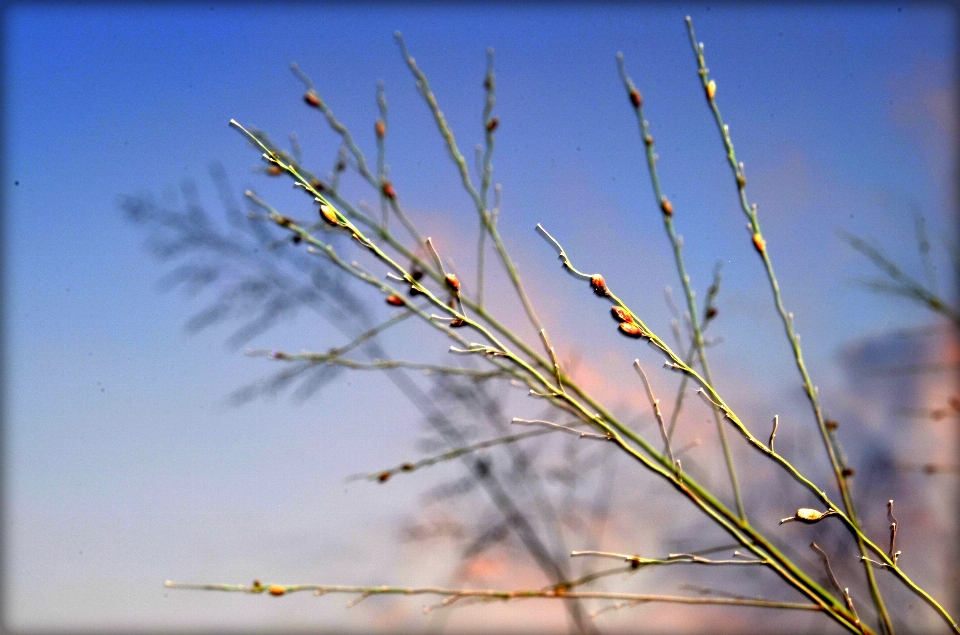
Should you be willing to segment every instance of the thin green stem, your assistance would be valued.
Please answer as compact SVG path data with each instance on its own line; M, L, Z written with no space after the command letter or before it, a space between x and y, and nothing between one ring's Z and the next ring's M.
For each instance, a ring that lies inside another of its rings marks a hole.
M686 18L690 41L696 57L701 82L724 145L728 161L733 173L742 209L748 219L754 247L761 257L786 334L791 346L796 364L801 375L805 391L811 404L845 509L854 524L859 525L854 503L844 476L842 466L825 424L818 395L804 363L799 339L794 330L792 314L786 311L766 244L760 228L756 207L748 203L745 190L746 180L742 164L738 163L728 128L724 123L715 98L716 84L710 79L703 52L703 47L696 39L691 18ZM865 572L872 599L884 633L894 635L893 625L871 568L865 563ZM866 555L866 548L858 532L857 540L861 555Z
M658 158L654 151L654 140L649 131L648 123L643 114L642 96L626 73L622 54L618 54L617 58L619 71L634 108L640 128L640 132L645 146L648 169L657 205L661 210L665 229L672 247L678 273L680 277L689 314L695 349L708 382L713 385L713 381L704 348L703 336L690 279L686 271L682 253L682 243L674 228L672 203L663 195L656 165ZM731 451L721 417L714 410L714 418L738 511L742 519L746 519L746 513L736 470Z

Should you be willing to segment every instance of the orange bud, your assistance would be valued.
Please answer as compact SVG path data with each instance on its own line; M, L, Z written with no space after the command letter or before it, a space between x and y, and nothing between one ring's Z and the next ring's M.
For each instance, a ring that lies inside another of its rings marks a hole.
M465 326L466 322L463 319L459 318L455 318L450 322L449 326L452 328L459 328Z
M639 108L642 104L642 97L640 93L636 89L630 90L630 99L631 103L635 108Z
M455 274L446 274L445 281L448 287L455 292L460 292L461 284Z
M603 276L599 274L596 274L590 278L590 284L595 294L601 297L607 296L609 292Z
M405 303L403 299L399 296L395 294L391 294L385 298L386 303L393 306L403 306Z
M278 176L283 173L283 169L279 166L274 164L269 166L265 169L265 173L270 176Z
M384 195L389 199L394 200L396 197L396 192L390 181L385 181L382 186L382 191Z
M630 337L635 338L640 338L644 336L643 332L639 326L632 322L624 322L619 325L620 331L624 334Z
M391 475L389 471L386 471L378 475L377 480L382 483L387 481L389 479Z
M613 306L611 309L611 313L613 314L614 318L621 322L633 322L633 320L627 311L621 307L617 306Z
M825 427L829 430L836 430L838 426L837 422L833 420L829 420L825 422Z
M499 124L499 117L493 117L486 122L486 128L487 132L494 132L497 128Z
M673 209L672 204L665 196L661 201L661 208L665 216L673 216Z
M384 139L386 132L386 126L385 122L381 119L377 119L375 126L375 132L378 139Z
M706 86L706 90L707 98L712 101L715 97L717 88L714 80L710 80Z
M271 585L268 590L271 595L278 596L284 595L286 593L286 589L282 586L276 585Z
M335 226L339 225L339 221L336 214L331 207L323 203L321 203L319 207L319 212L322 218L328 223Z
M319 107L320 103L319 99L316 93L310 90L303 97L305 102L309 105L313 107Z
M761 234L758 232L753 234L752 240L755 247L759 254L763 254L765 251L765 241Z

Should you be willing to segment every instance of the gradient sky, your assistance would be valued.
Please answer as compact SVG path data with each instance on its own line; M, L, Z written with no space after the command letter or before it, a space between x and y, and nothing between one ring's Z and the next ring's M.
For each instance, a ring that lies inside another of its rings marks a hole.
M479 141L486 47L496 49L498 131L494 178L503 185L502 233L548 310L555 344L582 348L582 292L555 265L554 254L531 229L542 221L587 271L603 271L657 331L669 333L662 287L678 284L641 157L642 144L614 62L619 50L645 99L665 193L673 200L693 284L704 293L716 259L725 260L717 366L729 363L729 384L745 383L769 395L794 394L796 379L756 261L713 122L705 105L682 17L693 17L761 222L812 371L827 401L844 387L836 352L858 337L932 322L930 314L905 302L872 295L854 283L874 270L835 235L839 228L872 239L914 276L923 277L913 232L913 213L925 214L941 288L953 299L946 243L955 239L956 15L944 6L921 4L754 6L572 4L519 6L277 5L8 4L4 36L5 378L5 616L16 628L238 625L375 624L374 608L344 611L340 601L289 602L282 611L249 598L163 592L163 579L248 582L253 576L304 582L413 583L417 569L394 550L396 517L416 507L417 488L343 487L343 476L415 458L416 415L385 400L365 399L381 385L371 375L349 379L302 406L282 398L231 409L223 404L229 392L273 369L223 347L228 329L188 337L181 326L201 304L154 288L162 272L117 207L121 195L174 190L193 177L210 212L221 211L206 169L213 160L223 164L238 192L250 186L295 214L308 212L301 199L252 171L259 157L227 123L231 118L268 131L278 140L297 130L308 163L329 170L338 141L301 100L302 86L288 69L295 60L372 157L376 81L384 80L390 107L388 153L391 175L410 212L454 250L457 230L477 222L392 36L399 29L434 90L465 154ZM305 317L257 339L254 346L327 347L339 344ZM372 200L353 180L344 187Z

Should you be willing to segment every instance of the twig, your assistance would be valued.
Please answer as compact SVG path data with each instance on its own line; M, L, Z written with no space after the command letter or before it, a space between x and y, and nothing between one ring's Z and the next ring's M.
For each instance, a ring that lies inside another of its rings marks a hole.
M571 427L542 420L530 420L518 418L513 418L511 422L515 424L524 425L539 425L571 432L577 435L581 438L593 438L605 441L611 441L611 435L603 435L577 430Z
M646 392L654 412L665 446L667 454L672 465L677 464L671 447L669 438L659 406L659 400L655 397L647 377L640 364L639 359L635 359L633 365L641 377L646 388Z

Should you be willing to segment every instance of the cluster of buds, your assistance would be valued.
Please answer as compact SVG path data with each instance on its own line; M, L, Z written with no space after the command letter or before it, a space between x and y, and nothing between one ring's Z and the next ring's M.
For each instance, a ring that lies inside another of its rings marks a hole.
M396 200L396 192L391 182L385 180L382 185L382 192L385 197L391 200Z
M609 293L606 283L602 275L596 274L590 277L590 284L595 294L601 297L606 297Z
M715 97L717 88L714 80L710 80L706 87L706 93L708 100L712 101Z
M320 101L318 96L312 89L305 93L303 98L306 103L311 106L316 108L320 108Z
M338 226L340 223L335 212L332 207L322 202L319 204L319 212L321 217L329 224L333 226Z
M637 338L641 338L644 334L641 328L636 323L628 311L619 306L612 306L611 313L616 320L620 322L619 327L620 332L628 337Z

